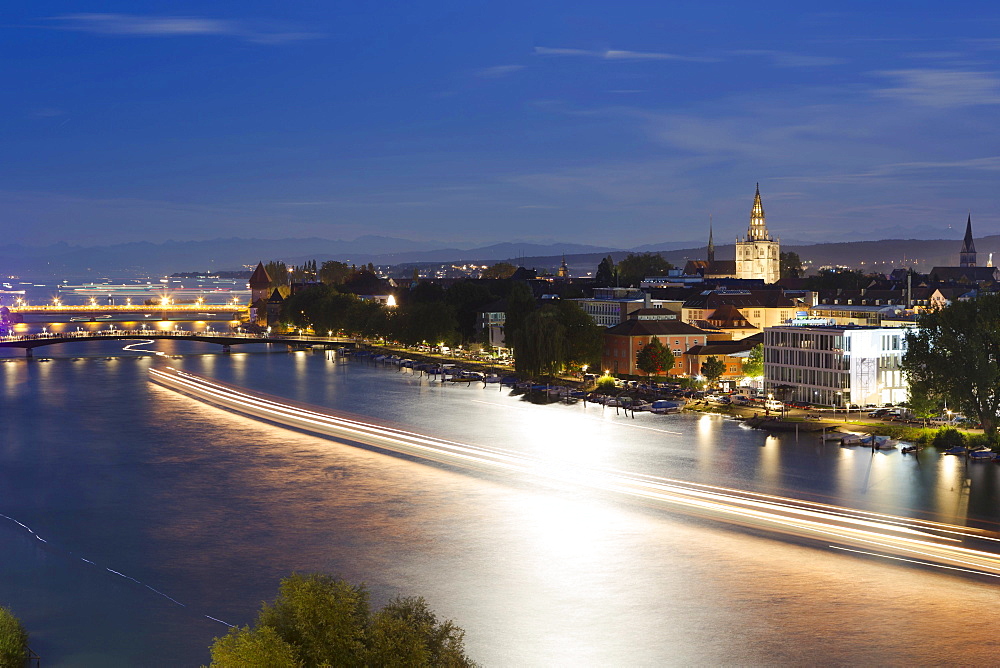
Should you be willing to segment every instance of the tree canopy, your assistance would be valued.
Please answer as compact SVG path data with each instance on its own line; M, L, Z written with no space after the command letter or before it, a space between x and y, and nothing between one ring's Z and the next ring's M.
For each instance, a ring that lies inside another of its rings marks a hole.
M24 666L28 657L28 634L18 618L8 609L0 606L0 666Z
M799 256L796 252L791 251L787 252L780 252L779 257L780 278L800 278L803 273L803 269L802 262Z
M615 284L617 279L617 269L612 257L609 255L603 259L599 264L595 274L595 284L601 286L611 286Z
M922 395L920 401L937 397L979 421L988 437L995 440L1000 412L1000 295L985 295L973 300L955 302L943 309L920 316L917 329L906 336L906 349L901 367L907 375L912 394Z
M636 357L636 366L649 376L665 375L674 367L675 359L673 353L656 338L652 336L650 341L639 350Z
M752 348L742 368L743 374L748 377L760 377L764 375L764 347L762 342Z
M847 290L856 290L866 287L871 284L873 277L857 270L845 269L824 269L813 275L806 278L806 288L813 291L842 289Z
M710 356L702 363L700 371L702 376L704 376L709 385L714 384L725 372L726 366L723 360L716 356Z
M293 574L282 581L276 601L262 605L254 627L232 628L227 635L216 639L211 649L212 665L219 668L278 668L301 666L418 666L475 666L464 651L464 631L450 621L440 622L422 597L397 598L378 611L371 611L368 591L364 584L355 586L343 580L322 574Z
M483 270L481 276L485 279L506 279L513 275L518 268L509 262L498 262Z
M620 284L626 286L638 286L643 279L648 276L665 276L669 270L674 268L672 264L664 259L659 253L644 253L636 254L630 253L617 264L617 273Z

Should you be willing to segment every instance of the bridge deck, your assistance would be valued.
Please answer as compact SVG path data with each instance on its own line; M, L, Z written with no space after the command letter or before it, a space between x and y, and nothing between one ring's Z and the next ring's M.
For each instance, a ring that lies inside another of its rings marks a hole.
M83 341L108 340L133 340L178 339L211 343L227 346L257 343L273 343L295 345L329 345L354 346L354 339L340 337L263 335L265 336L225 334L221 333L176 331L172 332L155 332L148 330L106 330L98 332L78 332L17 335L0 337L0 348L14 348L31 349L42 346Z

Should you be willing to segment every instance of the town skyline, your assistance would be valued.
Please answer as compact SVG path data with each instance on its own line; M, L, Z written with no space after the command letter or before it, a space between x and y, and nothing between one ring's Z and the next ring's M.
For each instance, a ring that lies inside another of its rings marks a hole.
M205 8L193 3L112 3L93 13L59 2L14 10L2 29L8 62L6 119L8 152L0 195L6 243L99 245L139 241L288 236L351 239L370 233L413 240L442 239L467 248L512 239L535 241L570 239L615 247L706 239L710 215L717 241L729 241L744 231L755 184L759 181L774 236L803 243L892 238L946 238L960 234L969 210L980 236L999 230L994 178L1000 159L992 117L1000 100L1000 50L992 36L1000 11L984 3L964 2L941 11L902 5L812 13L782 2L719 11L703 6L661 7L654 3L483 7L451 7L443 3L347 13L324 7L286 7L263 1Z

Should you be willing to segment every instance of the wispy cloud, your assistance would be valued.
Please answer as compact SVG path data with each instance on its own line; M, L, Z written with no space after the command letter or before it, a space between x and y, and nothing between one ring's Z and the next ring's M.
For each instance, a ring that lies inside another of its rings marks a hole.
M499 65L482 69L476 72L477 76L485 78L498 78L510 75L520 70L524 69L524 65Z
M874 75L894 79L896 85L875 91L878 96L896 99L922 106L944 109L982 105L1000 104L1000 82L995 73L974 71L947 69L909 69L873 72Z
M534 50L535 55L550 56L571 56L595 58L606 60L652 60L698 62L717 62L719 59L697 56L692 56L660 52L645 52L609 49L601 50L588 50L572 48L559 48L536 46Z
M775 66L785 68L800 68L825 67L843 64L847 62L845 58L800 54L775 50L741 50L733 53L737 55L753 55L769 57Z
M59 28L104 35L123 35L148 37L195 36L227 36L263 44L277 44L320 37L319 33L254 28L240 22L218 19L184 16L145 16L111 13L80 13L51 17L52 25Z

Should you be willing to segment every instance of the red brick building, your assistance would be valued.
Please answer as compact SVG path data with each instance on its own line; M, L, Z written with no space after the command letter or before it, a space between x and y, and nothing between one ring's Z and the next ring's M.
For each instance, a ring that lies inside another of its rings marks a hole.
M692 347L706 344L708 336L706 332L686 323L674 320L642 320L634 318L607 329L604 334L604 349L602 357L602 369L618 375L646 375L636 365L636 356L641 348L655 338L675 355L675 365L668 375L677 376L685 374L684 361L684 353Z

